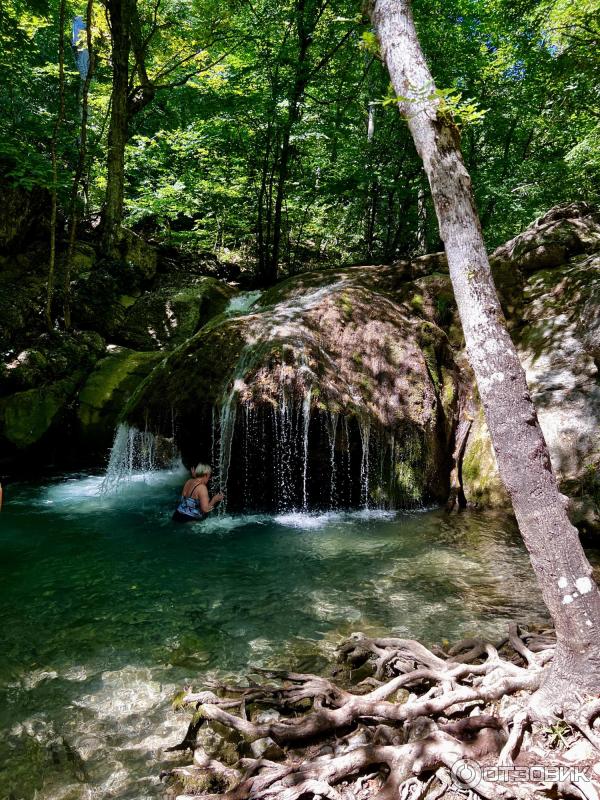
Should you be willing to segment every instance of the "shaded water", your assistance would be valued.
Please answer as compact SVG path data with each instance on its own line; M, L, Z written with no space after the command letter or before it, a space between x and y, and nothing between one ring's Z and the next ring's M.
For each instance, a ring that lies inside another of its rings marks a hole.
M543 618L544 613L525 553L511 521L504 516L475 514L447 518L441 511L394 513L372 511L270 516L223 516L181 527L170 522L170 515L183 475L175 471L131 479L117 495L99 496L100 476L71 476L40 486L11 486L0 520L0 632L0 798L146 798L162 796L157 774L169 761L161 748L182 738L186 718L170 711L169 698L184 682L199 685L203 675L242 673L252 665L289 666L304 669L325 669L341 637L355 630L407 635L433 642L477 632L492 635L504 630L507 617L530 621Z

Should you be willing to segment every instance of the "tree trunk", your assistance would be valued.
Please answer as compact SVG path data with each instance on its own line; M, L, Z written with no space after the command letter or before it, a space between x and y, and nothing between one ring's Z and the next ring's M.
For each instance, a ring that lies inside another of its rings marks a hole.
M567 516L566 499L559 493L546 444L514 344L508 334L491 273L469 177L462 158L458 130L435 98L419 96L419 89L436 89L419 43L408 0L375 0L370 13L396 94L409 100L399 102L400 111L405 117L429 181L471 365L474 370L501 477L511 499L514 511L546 604L556 627L558 649L532 709L539 717L563 707L577 692L597 694L600 690L600 595L577 533Z
M86 48L85 71L83 75L83 81L81 97L81 122L77 165L71 189L68 247L64 270L63 283L63 305L64 323L66 331L71 329L70 282L71 268L79 218L78 209L78 197L87 155L87 138L89 89L95 66L95 56L92 43L93 0L87 0L86 13Z
M57 151L60 131L64 117L65 109L64 47L66 8L66 0L61 0L59 14L59 28L58 39L59 61L59 106L53 130L51 142L52 184L51 201L50 238L50 246L47 285L46 306L45 310L46 322L49 332L53 329L52 308L55 284L56 244L58 199L58 156Z
M118 240L118 234L123 215L124 185L124 164L125 148L128 137L128 106L130 35L129 5L128 0L109 0L107 4L111 33L112 87L110 123L108 137L107 184L103 217L103 245L105 252L111 253Z

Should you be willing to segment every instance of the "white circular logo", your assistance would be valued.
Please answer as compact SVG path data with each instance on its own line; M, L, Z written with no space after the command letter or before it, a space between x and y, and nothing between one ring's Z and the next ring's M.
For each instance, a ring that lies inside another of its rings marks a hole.
M470 759L459 759L453 765L451 771L453 782L460 788L467 789L478 785L481 780L481 768L478 763Z

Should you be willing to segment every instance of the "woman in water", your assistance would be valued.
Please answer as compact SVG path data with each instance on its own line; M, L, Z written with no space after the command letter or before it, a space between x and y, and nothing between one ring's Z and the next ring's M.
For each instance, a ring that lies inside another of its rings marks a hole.
M212 470L210 466L201 463L191 469L191 478L186 481L183 488L181 497L172 519L179 522L195 521L204 519L213 508L223 500L224 495L219 493L210 498L207 486L211 476Z

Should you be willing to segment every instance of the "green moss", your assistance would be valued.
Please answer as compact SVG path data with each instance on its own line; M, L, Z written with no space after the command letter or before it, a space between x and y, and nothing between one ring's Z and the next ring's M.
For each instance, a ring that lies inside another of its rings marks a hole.
M69 379L65 379L43 387L32 389L12 395L0 402L0 418L3 436L16 447L23 449L32 445L41 439L64 409L66 405L75 393L78 382L81 376L77 375Z
M418 313L422 313L424 306L424 299L422 295L416 294L410 298L409 304L414 311Z
M446 368L442 366L441 368L442 378L442 404L445 414L448 415L454 404L457 398L456 386L452 373Z
M159 353L137 352L123 348L101 360L84 385L79 396L78 418L84 434L92 436L106 434L107 430L112 431L117 422L123 406L135 390L161 358Z
M469 502L485 507L496 507L505 506L507 502L507 495L499 476L491 442L482 410L474 421L468 441L462 465L462 477L465 494Z
M138 299L137 297L129 295L121 295L119 298L119 302L124 308L128 308L132 306Z
M233 289L217 279L205 277L186 287L166 286L141 296L130 308L119 333L121 340L137 349L158 349L175 346L183 343L211 320L222 313L234 293Z
M439 392L441 387L440 376L435 348L432 344L428 344L422 347L422 350L429 374L437 392Z

